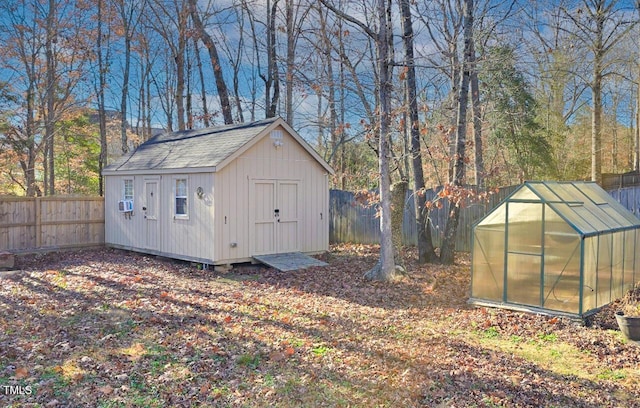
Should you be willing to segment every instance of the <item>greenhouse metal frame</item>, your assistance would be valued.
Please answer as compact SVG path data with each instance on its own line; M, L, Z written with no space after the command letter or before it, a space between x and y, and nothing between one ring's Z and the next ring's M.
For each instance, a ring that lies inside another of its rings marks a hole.
M532 182L524 183L488 214L474 225L472 243L472 278L470 303L583 318L620 297L640 279L640 220L625 208L594 182Z

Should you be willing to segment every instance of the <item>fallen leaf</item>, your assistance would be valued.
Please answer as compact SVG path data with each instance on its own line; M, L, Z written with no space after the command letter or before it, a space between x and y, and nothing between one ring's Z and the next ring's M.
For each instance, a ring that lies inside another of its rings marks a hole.
M27 369L23 367L20 367L15 370L15 375L14 375L16 379L23 379L27 377L28 375L28 371Z
M200 394L205 394L209 391L210 387L210 385L208 381L204 383L200 386Z
M286 356L284 353L276 351L269 353L269 358L271 361L278 362L283 360L287 357Z
M109 385L104 385L106 386L99 387L98 390L100 392L103 394L108 395L112 393L113 392L113 388Z

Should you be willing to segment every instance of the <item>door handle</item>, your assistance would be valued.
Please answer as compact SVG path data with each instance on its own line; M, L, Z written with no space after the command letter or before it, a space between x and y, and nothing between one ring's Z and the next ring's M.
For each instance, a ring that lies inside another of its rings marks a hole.
M280 218L279 220L280 215L280 211L279 209L275 209L274 212L274 216L277 220L277 222L280 222Z

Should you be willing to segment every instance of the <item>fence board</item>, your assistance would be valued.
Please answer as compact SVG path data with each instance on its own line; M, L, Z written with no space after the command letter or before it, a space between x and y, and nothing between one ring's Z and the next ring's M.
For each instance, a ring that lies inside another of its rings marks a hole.
M55 196L51 197L25 198L21 197L0 197L0 250L8 250L18 252L39 249L62 248L70 248L104 244L104 199L100 197Z
M0 197L0 250L23 251L52 248L69 248L104 244L104 201L102 197L56 197L32 198ZM356 201L352 192L337 190L330 190L330 243L348 242L352 243L373 244L380 243L379 220L376 215L377 210L375 206L364 207ZM496 194L491 195L487 203L475 203L462 209L456 240L456 251L470 251L472 226L511 193L517 186L501 188ZM415 246L417 239L417 233L414 218L414 206L412 192L408 190L405 202L405 210L403 220L403 243ZM640 187L636 186L608 191L614 198L640 218ZM445 199L442 208L431 210L432 235L435 245L440 245L449 209ZM428 190L426 199L433 200L439 190Z
M339 190L330 190L330 243L341 243L345 242L367 244L374 244L380 242L379 219L375 217L376 210L375 206L365 207L355 201L353 193ZM456 250L470 252L473 225L515 190L519 186L510 186L499 189L497 193L490 195L488 202L474 203L462 209L456 239ZM417 241L417 232L414 217L413 193L409 191L406 198L403 222L403 242L407 245L415 245ZM636 186L608 191L612 196L635 215L640 217L640 187ZM448 202L444 199L442 208L434 208L430 213L434 245L438 246L441 244L449 210ZM439 189L426 191L426 200L432 200L438 195Z

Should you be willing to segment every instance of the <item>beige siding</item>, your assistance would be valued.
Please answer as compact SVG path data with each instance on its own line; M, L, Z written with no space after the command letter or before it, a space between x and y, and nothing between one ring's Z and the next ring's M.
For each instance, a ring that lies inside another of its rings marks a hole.
M216 258L214 251L214 218L213 184L214 176L210 173L186 174L164 175L161 182L162 189L161 196L166 198L162 211L160 222L162 233L161 251L166 254L179 254L189 258L209 260L212 264ZM176 178L186 178L188 182L188 218L182 219L174 215L174 189ZM204 194L202 200L196 196L197 187L202 187Z
M214 216L213 185L214 175L210 173L121 176L106 176L105 199L106 243L114 246L177 258L211 263L215 263L216 258L213 245L214 237ZM174 187L176 178L186 178L188 182L187 202L189 215L185 218L175 217ZM158 202L155 228L149 228L149 224L153 220L146 220L143 208L147 206L147 193L145 189L146 183L157 181ZM118 212L118 202L122 199L123 183L126 178L134 178L134 210L131 216ZM203 197L199 198L196 193L197 187L203 187Z
M126 247L133 247L135 242L139 242L137 235L141 227L139 212L141 206L138 195L141 190L140 186L135 184L134 178L134 211L131 218L125 218L122 214L118 212L118 201L122 199L123 181L125 177L111 176L105 176L105 242L108 244L114 244Z
M161 175L107 176L105 201L106 241L109 245L177 258L216 264L250 261L252 254L252 213L255 217L256 199L252 187L257 181L266 185L270 183L291 201L284 206L279 231L286 230L287 238L281 242L280 248L293 248L308 253L327 251L329 238L328 205L328 182L327 171L291 136L281 127L283 145L276 148L272 139L267 135L215 173L165 173ZM176 177L188 179L188 217L174 217L174 189ZM157 223L149 223L142 208L147 205L147 194L144 183L154 180L158 183L152 186L158 190ZM118 211L118 201L122 199L125 178L134 178L134 212L130 217ZM202 187L204 194L200 199L196 193L198 187ZM271 213L273 209L262 209L262 213ZM295 214L294 220L288 219Z
M275 149L273 140L267 135L239 157L216 174L215 202L219 204L216 209L216 218L220 221L216 225L215 235L220 238L215 241L216 253L220 255L218 259L233 262L247 260L252 256L250 215L255 209L255 198L251 191L252 181L258 180L291 181L298 181L299 243L299 251L310 253L326 251L328 247L328 180L326 170L303 148L293 138L283 131L283 145Z

